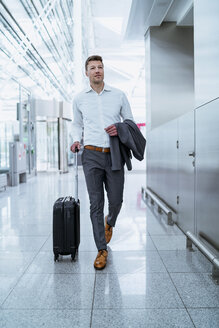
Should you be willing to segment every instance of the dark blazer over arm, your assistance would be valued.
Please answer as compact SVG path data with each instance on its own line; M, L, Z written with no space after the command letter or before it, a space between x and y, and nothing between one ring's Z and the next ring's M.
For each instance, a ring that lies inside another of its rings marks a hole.
M112 162L112 170L120 170L125 162L129 171L132 169L131 160L132 157L131 152L135 158L141 161L144 157L144 153L146 144L146 140L140 131L137 125L131 120L126 120L115 124L118 132L118 136L110 137L111 158Z

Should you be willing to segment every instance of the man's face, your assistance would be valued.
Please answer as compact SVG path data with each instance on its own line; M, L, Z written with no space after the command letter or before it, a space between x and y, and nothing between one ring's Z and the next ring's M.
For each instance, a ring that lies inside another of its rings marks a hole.
M100 61L90 61L88 64L86 72L86 74L90 81L90 83L97 84L101 84L103 82L104 76L104 72L103 63Z

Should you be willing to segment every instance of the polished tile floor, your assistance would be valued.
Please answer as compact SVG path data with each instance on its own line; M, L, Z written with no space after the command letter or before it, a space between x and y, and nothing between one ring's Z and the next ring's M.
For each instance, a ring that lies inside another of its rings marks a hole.
M176 226L167 226L165 218L149 205L148 208L141 200L141 185L145 186L145 174L141 171L127 172L123 207L115 228L112 240L109 245L109 254L107 267L102 271L96 272L92 266L97 252L93 239L89 214L89 204L82 170L79 169L79 192L81 203L81 242L77 259L73 264L68 256L54 263L52 249L52 205L59 196L74 194L74 181L72 172L61 175L54 173L42 173L24 183L0 193L0 328L36 328L98 327L132 328L139 327L164 328L178 327L219 328L219 287L210 280L211 265L197 249L193 252L186 251L186 238Z

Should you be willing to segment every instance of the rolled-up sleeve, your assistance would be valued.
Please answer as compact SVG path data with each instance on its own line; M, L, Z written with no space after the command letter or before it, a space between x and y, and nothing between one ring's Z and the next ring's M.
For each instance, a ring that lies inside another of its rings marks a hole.
M120 114L123 120L128 119L134 121L134 120L131 109L129 102L127 98L127 97L123 91L122 94L122 103L121 107Z
M73 142L77 141L81 142L80 141L82 137L83 121L83 119L82 114L77 105L77 103L76 98L73 102Z

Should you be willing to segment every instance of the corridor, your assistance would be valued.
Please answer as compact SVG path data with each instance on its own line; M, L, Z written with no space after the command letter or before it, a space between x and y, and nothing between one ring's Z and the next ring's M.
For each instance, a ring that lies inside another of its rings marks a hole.
M96 254L96 248L93 239L89 214L89 203L82 169L79 168L79 195L81 203L81 240L78 256L74 263L67 255L55 263L53 259L52 244L52 207L55 200L62 195L74 195L74 181L73 170L66 174L50 173L40 173L27 182L14 187L8 187L6 192L1 192L0 203L1 207L0 227L0 328L47 327L45 328L89 327L101 328L138 327L165 328L175 327L184 328L195 327L199 328L218 327L219 317L219 298L218 287L210 280L211 264L196 248L194 252L186 251L186 237L176 226L167 226L165 217L158 213L155 208L149 203L147 207L141 199L141 186L145 184L145 175L142 170L127 172L124 197L124 204L115 229L112 240L109 245L109 257L106 268L102 271L95 271L93 264Z

